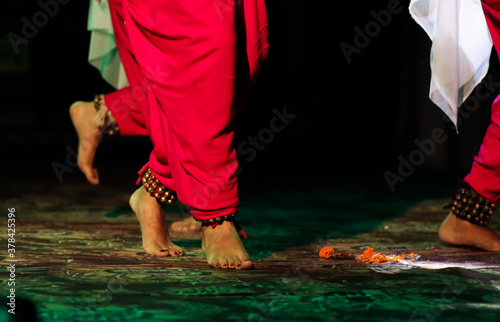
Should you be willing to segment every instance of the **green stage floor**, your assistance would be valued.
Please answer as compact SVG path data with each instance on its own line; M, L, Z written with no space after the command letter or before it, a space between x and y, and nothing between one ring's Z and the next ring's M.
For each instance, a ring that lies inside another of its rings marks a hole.
M500 321L500 254L446 246L437 239L437 228L447 213L441 207L449 200L443 196L452 194L452 183L438 186L434 183L407 184L393 194L380 186L349 180L329 185L296 186L269 181L255 189L249 180L242 182L240 223L250 238L244 241L256 267L251 271L228 271L214 269L208 266L200 249L200 233L173 233L172 237L188 252L185 257L156 259L142 253L140 231L135 216L128 207L128 196L134 189L134 185L106 184L94 187L80 180L67 180L60 185L34 181L27 189L23 182L12 181L12 185L2 187L1 209L6 223L9 208L15 207L16 222L15 283L16 315L7 314L7 304L0 312L0 321L36 321L29 315L36 311L38 321L218 321L222 320L257 321ZM421 257L413 264L361 264L354 258L370 246L385 254L414 252ZM323 246L331 246L343 254L337 259L321 259L317 254ZM9 295L9 271L3 266L0 273L3 296ZM168 221L183 218L177 206L168 206ZM2 265L7 266L6 226L4 224ZM498 215L490 226L500 232Z

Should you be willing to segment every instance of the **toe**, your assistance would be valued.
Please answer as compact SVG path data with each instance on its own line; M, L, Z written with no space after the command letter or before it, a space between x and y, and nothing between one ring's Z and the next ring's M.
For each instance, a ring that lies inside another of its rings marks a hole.
M220 266L221 268L220 263L218 259L214 259L212 262L212 266L215 268L220 268Z
M201 227L202 226L191 225L190 227L189 225L189 230L192 231L200 231Z
M239 270L240 269L242 268L242 262L239 258L235 258L234 261L234 268Z
M159 257L166 257L171 255L168 249L162 249L162 248L158 246L154 246L152 247L144 247L144 250L146 254Z
M91 173L90 174L86 174L87 179L90 183L94 185L98 185L99 183L99 179L97 171L95 168L93 168Z
M166 257L171 256L171 253L167 250L162 250L158 251L154 252L155 251L145 252L147 253L154 256L161 257Z
M227 269L229 266L228 262L228 258L225 256L221 256L219 259L220 267L224 269Z
M234 260L234 268L237 269L241 269L241 258L240 260L237 256Z
M184 254L184 252L182 248L178 247L170 247L170 252L174 257L183 256Z
M91 184L95 185L99 184L99 180L98 177L97 170L91 166L85 164L85 165L82 164L81 166L79 163L79 167L82 172L86 177L86 178Z
M253 263L249 260L247 260L243 262L241 266L241 269L245 270L249 269L252 269L253 267Z
M233 269L235 268L235 258L233 257L228 257L228 268Z

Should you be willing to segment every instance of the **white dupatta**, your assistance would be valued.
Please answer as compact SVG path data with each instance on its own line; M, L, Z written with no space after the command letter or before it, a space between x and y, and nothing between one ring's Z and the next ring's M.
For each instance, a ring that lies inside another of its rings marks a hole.
M117 89L128 86L128 82L116 45L108 2L107 0L103 0L99 2L95 0L91 0L90 5L87 29L91 32L90 46L88 60L90 64L98 69L105 80Z
M476 86L485 76L489 67L489 60L492 46L492 42L485 19L480 0L412 0L409 7L410 14L413 18L425 31L433 42L430 57L430 63L432 72L429 97L453 122L457 127L458 113L458 108L467 98Z

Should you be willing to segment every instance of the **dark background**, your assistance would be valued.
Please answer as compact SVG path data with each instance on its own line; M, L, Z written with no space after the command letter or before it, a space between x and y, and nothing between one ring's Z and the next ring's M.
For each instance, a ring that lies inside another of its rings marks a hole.
M389 1L337 1L329 7L325 1L268 1L270 55L239 118L235 141L236 145L266 126L273 116L272 108L286 109L297 116L252 162L241 161L243 180L273 180L301 184L324 182L335 183L337 179L370 180L389 192L384 173L388 170L398 176L399 157L407 158L417 147L414 141L430 138L432 130L442 127L448 138L441 144L396 187L402 190L408 182L431 179L459 180L466 174L479 147L489 121L490 105L496 94L481 102L481 107L462 122L459 136L445 119L441 111L428 98L430 73L429 60L431 42L407 12L409 1L400 1L401 12L391 15L388 26L383 26L360 52L351 56L352 61L348 63L340 48L342 42L353 45L357 27L362 30L374 19L370 12L385 10ZM53 169L54 162L67 165L68 147L76 150L77 139L68 114L68 108L75 100L92 100L95 93L105 93L113 90L87 62L89 35L87 29L88 1L72 1L60 6L58 13L49 19L16 55L6 36L11 32L22 35L23 17L30 21L41 8L37 1L9 0L1 13L0 28L0 149L4 184L15 174L19 178L42 181L49 186L60 182ZM147 159L152 146L145 137L106 137L100 145L96 160L102 182L111 182L117 177L133 181L136 172ZM86 181L81 173L77 170L64 173L63 180ZM495 80L499 79L497 56L492 54L490 72Z

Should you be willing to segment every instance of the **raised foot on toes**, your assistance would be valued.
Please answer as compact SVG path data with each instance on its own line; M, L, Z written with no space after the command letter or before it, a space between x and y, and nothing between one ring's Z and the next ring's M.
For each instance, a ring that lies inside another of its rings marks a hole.
M137 217L141 228L143 250L148 254L161 257L172 256L183 256L184 252L182 248L174 244L170 237L167 226L165 221L163 207L140 186L133 194L130 199L130 205Z

